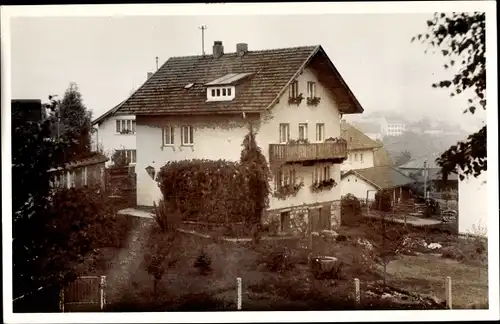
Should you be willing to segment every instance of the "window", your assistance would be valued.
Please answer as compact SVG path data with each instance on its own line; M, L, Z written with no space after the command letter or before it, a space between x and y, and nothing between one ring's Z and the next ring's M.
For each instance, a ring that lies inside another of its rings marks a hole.
M354 156L354 160L357 161L358 159L358 154L355 154Z
M212 89L211 92L212 97L215 97L216 96L216 92L215 89Z
M299 139L302 140L306 140L308 138L307 129L307 123L300 123L299 126Z
M363 162L363 153L360 153L360 161Z
M233 89L229 88L227 90L227 95L230 96L231 96L232 90Z
M164 127L162 131L163 137L163 146L172 145L174 145L174 127L172 126L166 126L168 127Z
M290 212L286 211L288 212L284 212L280 213L280 226L281 232L285 232L289 230L290 228Z
M219 97L221 96L221 89L216 89L216 96Z
M116 120L116 133L125 134L135 134L136 128L136 122L135 120L127 119L118 119L120 120Z
M69 172L68 171L69 179L69 188L73 188L75 187L76 177L76 173L73 171Z
M316 141L318 142L322 142L324 139L324 124L322 123L317 123L316 126Z
M81 174L81 184L84 186L88 185L87 184L87 167L85 167L80 171L82 171Z
M297 98L299 94L298 84L298 80L297 82L296 80L292 82L289 89L289 97L292 98Z
M313 172L313 183L317 183L322 181L329 180L331 177L330 170L330 166L324 166L320 167L316 167Z
M213 88L209 90L211 92L207 92L207 99L231 99L232 93L232 88L230 87L220 87L216 88Z
M193 133L194 131L192 126L182 126L181 137L181 142L183 146L190 146L194 144L194 138Z
M285 186L291 186L295 185L296 181L296 176L295 169L291 168L288 168L283 170L279 170L275 175L274 180L274 184L275 190Z
M136 150L118 150L125 158L128 164L129 163L136 163Z
M288 123L281 123L279 127L279 139L280 143L286 143L288 142L290 138L289 125Z
M307 88L308 98L312 98L316 97L316 83L314 82L308 81L307 84Z

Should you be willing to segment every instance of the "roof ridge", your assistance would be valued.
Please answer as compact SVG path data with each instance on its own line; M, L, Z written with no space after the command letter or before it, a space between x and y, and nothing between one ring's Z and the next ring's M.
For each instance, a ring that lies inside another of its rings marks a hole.
M321 46L322 45L304 45L300 46L285 47L269 49L252 50L248 50L247 53L250 54L257 54L269 52L274 52L286 50L309 49L314 49ZM171 59L178 59L182 58L182 59L205 58L209 58L213 56L210 54L206 54L204 55L195 55L175 56L171 56L166 62ZM236 52L227 52L229 53L224 52L222 56L223 57L227 55L238 55L238 53Z

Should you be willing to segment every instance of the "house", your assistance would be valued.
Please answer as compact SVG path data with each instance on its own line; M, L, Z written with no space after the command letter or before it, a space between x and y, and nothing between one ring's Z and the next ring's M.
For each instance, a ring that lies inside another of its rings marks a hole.
M63 166L56 169L52 169L48 171L53 174L51 182L53 188L56 189L63 188L67 189L72 188L80 188L86 186L90 187L93 186L100 186L104 191L105 187L105 164L109 159L101 153L94 152L86 157L66 163Z
M352 125L362 132L371 139L375 141L378 140L382 140L383 138L382 129L380 124L375 121L360 121L352 123Z
M350 170L347 172L342 174L341 186L342 196L346 195L349 193L361 200L367 201L365 200L371 201L375 199L375 195L378 190L390 190L392 201L397 203L402 200L405 200L411 197L411 190L410 185L415 181L408 177L392 166L387 165L385 166L378 166L364 169Z
M263 217L264 222L279 221L282 231L286 231L290 220L306 212L305 207L310 207L316 218L321 218L325 227L331 227L340 215L340 164L347 158L347 145L340 137L340 121L343 114L361 113L363 109L321 46L311 46L253 51L248 51L248 44L237 44L235 52L225 53L222 41L215 41L213 47L213 54L170 58L131 97L121 104L114 115L118 118L136 115L137 159L137 204L151 206L162 197L154 176L167 161L175 161L195 158L239 161L242 141L252 127L256 132L256 140L275 174L270 186L277 192L297 184L303 185L294 195L283 200L271 195L269 209ZM325 179L334 186L329 190L313 191L314 184L321 184Z
M459 199L458 203L459 207L458 224L459 233L476 235L481 234L487 237L488 219L488 200L487 172L483 171L478 177L469 176L464 179L459 181L458 185ZM497 215L493 217L499 217Z
M425 174L427 174L427 189L431 192L439 192L447 190L458 191L458 175L454 173L449 174L445 182L443 179L441 168L436 162L436 158L440 156L436 154L429 156L414 158L405 164L398 167L399 170L406 175L414 179L420 183L424 183Z
M341 166L341 171L347 171L353 169L364 169L374 167L374 160L375 152L383 147L382 143L373 140L355 127L343 120L341 121L341 137L347 141L348 149L348 156Z

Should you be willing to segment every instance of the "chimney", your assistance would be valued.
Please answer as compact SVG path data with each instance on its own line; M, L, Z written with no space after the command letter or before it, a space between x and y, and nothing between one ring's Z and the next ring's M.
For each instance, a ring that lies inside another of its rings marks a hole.
M147 72L147 79L151 78L151 77L153 74L153 72Z
M223 51L223 46L222 41L214 41L213 50L213 57L215 58L219 58L223 55L224 49Z
M238 55L238 56L242 56L246 54L248 51L248 44L244 43L240 43L236 44L236 51Z

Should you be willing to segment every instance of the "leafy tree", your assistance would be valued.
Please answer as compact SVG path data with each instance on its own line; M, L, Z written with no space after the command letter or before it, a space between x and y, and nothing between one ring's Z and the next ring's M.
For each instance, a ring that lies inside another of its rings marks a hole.
M71 83L64 95L63 99L57 102L52 118L53 128L57 128L57 138L68 142L68 147L65 152L67 160L82 157L88 155L91 150L91 111L88 110L83 103L82 97L75 83Z
M250 171L249 182L249 189L250 199L253 203L252 208L254 212L254 218L250 220L253 225L260 224L262 215L264 211L267 207L269 202L270 186L269 188L270 171L265 157L256 142L255 137L255 133L251 127L249 132L245 137L242 144L243 148L241 152L240 159L240 164L247 166Z
M117 168L120 167L125 167L129 165L130 161L130 159L126 157L126 155L124 151L122 150L114 150L114 151L111 157L112 165L112 166Z
M50 103L46 105L47 115L40 121L27 121L18 110L12 110L12 160L13 248L13 293L15 298L25 294L34 292L41 287L57 286L74 277L73 269L75 264L81 262L88 252L102 243L101 238L107 238L103 229L109 230L104 217L108 214L108 204L91 189L73 190L65 190L52 194L50 184L50 169L60 167L64 161L63 154L67 147L67 142L63 139L56 141L51 138L51 115L59 103L51 96Z
M450 89L450 95L454 96L468 91L472 93L468 101L470 107L463 112L474 114L478 107L486 109L486 92L485 21L485 13L481 12L467 13L469 12L457 13L435 13L432 19L427 21L428 31L413 37L411 41L418 40L434 49L434 53L438 50L446 59L445 69L455 68L457 72L451 79L439 81L433 84L433 88L445 88ZM478 176L487 169L486 136L486 125L477 132L468 136L466 140L458 142L443 153L436 161L441 167L445 180L449 173L454 172L458 166L464 172L460 176L460 180L469 175Z

